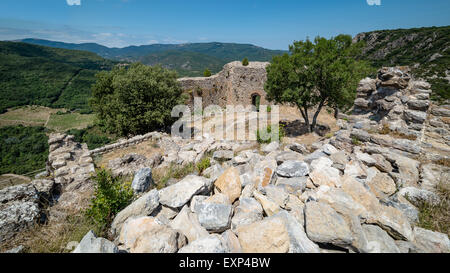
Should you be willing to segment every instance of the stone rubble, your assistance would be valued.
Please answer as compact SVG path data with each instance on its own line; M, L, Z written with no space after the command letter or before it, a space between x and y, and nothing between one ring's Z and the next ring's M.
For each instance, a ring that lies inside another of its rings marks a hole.
M434 162L441 159L448 159L448 130L450 110L447 106L434 106L429 99L429 84L411 79L407 67L381 68L376 79L365 79L360 82L352 115L340 115L340 130L332 138L324 138L309 147L298 143L285 145L277 142L256 149L254 143L243 141L187 140L155 132L92 151L88 151L86 146L74 142L71 136L55 134L49 138L50 150L48 171L52 178L44 178L29 185L0 191L0 236L4 236L21 230L39 218L39 197L44 196L51 200L56 187L61 195L50 211L50 217L63 217L66 207L77 208L81 198L93 189L90 177L95 170L92 156L152 139L161 148L162 154L151 159L132 154L110 162L109 166L116 169L116 175L134 174L133 188L140 197L118 214L111 225L112 243L88 233L79 246L80 252L117 252L115 246L121 251L137 253L323 253L339 251L369 253L450 252L450 243L447 235L416 227L418 211L408 200L416 201L439 202L436 192L437 180L447 182L450 168L432 163L423 163L419 156L424 156ZM212 165L201 174L192 173L160 190L154 189L151 178L152 171L174 165L184 165L197 162L208 154Z

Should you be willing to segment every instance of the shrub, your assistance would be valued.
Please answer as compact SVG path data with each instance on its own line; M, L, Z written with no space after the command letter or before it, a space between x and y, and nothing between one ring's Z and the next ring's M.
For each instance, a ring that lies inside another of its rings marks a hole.
M204 72L204 77L211 77L211 75L212 75L210 70L208 69L207 68Z
M284 125L280 125L272 128L273 127L269 125L268 127L260 131L259 129L256 133L258 143L262 144L266 144L270 143L274 141L278 141L281 142L283 137L285 136L285 132L283 126ZM278 140L276 136L278 132Z
M116 214L130 204L133 198L133 192L130 182L124 182L122 178L113 177L110 171L102 170L98 171L93 178L96 182L96 186L95 193L90 206L86 211L86 216L96 224L101 229L106 229L112 222Z
M248 58L244 58L242 62L243 67L244 66L248 66L249 65L249 61Z
M197 165L197 168L200 174L202 174L204 170L205 170L211 166L210 158L208 157L203 158Z
M361 143L358 138L354 137L352 137L352 144L357 146L361 145Z
M182 93L180 85L177 81L177 76L176 72L165 69L160 66L146 66L140 63L136 63L127 68L115 68L110 72L102 72L97 75L97 81L93 87L92 98L90 102L92 108L96 115L100 125L105 128L108 132L123 136L142 134L170 126L175 120L171 114L173 108L177 105L183 104L186 98Z

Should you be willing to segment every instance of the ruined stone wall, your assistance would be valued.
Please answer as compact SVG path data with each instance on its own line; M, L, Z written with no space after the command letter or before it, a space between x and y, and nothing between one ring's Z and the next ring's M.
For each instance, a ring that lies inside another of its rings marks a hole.
M267 104L266 98L266 93L264 90L264 85L267 79L266 67L270 63L264 62L250 62L248 66L243 66L239 61L226 64L223 70L217 74L209 77L183 78L179 80L183 90L191 95L190 103L193 104L193 97L202 97L204 107L214 104L223 107L227 105L242 105L247 106L252 104L252 96L256 94L261 96L261 104Z

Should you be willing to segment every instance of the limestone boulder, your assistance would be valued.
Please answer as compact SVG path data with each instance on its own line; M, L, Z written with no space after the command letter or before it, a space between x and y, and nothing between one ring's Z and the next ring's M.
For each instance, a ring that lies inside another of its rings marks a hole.
M367 184L367 185L377 198L382 199L386 197L388 197L394 194L397 190L397 189L396 185L394 181L388 174L384 173L378 173L375 177L365 184Z
M229 251L226 245L222 240L220 236L221 235L213 234L196 240L190 243L179 250L178 253L184 253L188 254L199 253L226 253Z
M311 240L317 243L331 244L344 247L350 245L353 239L351 230L345 220L330 206L324 203L314 202L307 202L305 208L305 219L306 233Z
M417 246L419 252L424 253L450 253L450 242L448 237L446 234L435 232L421 228L415 226L414 230L415 238L415 243Z
M152 217L142 217L140 218L129 219L122 228L119 238L119 244L123 246L129 253L174 253L178 251L180 237L181 235L176 231L167 226L164 225Z
M193 175L189 175L177 183L159 191L159 195L160 203L169 207L176 208L184 207L183 206L190 201L193 196L210 190L211 180L201 177Z
M141 193L147 191L151 185L152 181L153 183L152 176L152 169L150 168L143 168L139 170L136 173L132 182L132 188L135 193Z
M204 202L204 203L197 204L194 210L198 217L199 223L210 232L222 232L230 228L231 224L231 220L233 209L231 205L218 204L212 203L208 203Z
M280 207L273 201L272 201L262 194L257 191L254 191L253 194L254 198L262 205L264 211L267 216L271 216L279 212L280 211Z
M373 225L363 225L363 229L366 237L368 241L368 253L400 253L400 249L397 246L393 238L390 237L384 230L377 226Z
M232 222L231 226L233 231L240 227L260 221L263 219L263 208L259 202L252 198L241 198L240 201L239 206L236 207L233 218L232 217Z
M168 224L172 229L176 230L181 233L187 238L188 242L192 242L209 235L208 231L203 227L201 225L198 220L198 216L194 213L193 214L188 206L184 206L180 213Z
M239 172L236 168L232 167L228 169L227 169L217 180L214 185L215 185L216 189L218 189L220 193L227 195L231 203L234 203L235 200L239 198L241 194L242 186L240 177Z
M324 167L320 169L315 169L314 171L309 174L309 176L314 185L318 187L322 186L337 187L341 187L341 179L339 170L335 168L331 167Z
M111 225L111 234L119 234L122 227L125 222L130 218L142 216L148 216L152 214L158 207L160 203L159 202L159 195L157 190L152 190L132 203L123 210L117 214L113 221Z
M83 238L80 242L79 244L73 252L74 253L117 253L119 252L117 247L111 242L103 238L97 238L93 231L89 231Z
M279 176L288 178L297 177L303 177L309 174L309 166L305 162L299 161L286 161L278 167L276 171Z
M244 253L288 253L290 246L290 241L289 234L284 221L281 218L271 217L258 222L238 228L237 233L240 244Z

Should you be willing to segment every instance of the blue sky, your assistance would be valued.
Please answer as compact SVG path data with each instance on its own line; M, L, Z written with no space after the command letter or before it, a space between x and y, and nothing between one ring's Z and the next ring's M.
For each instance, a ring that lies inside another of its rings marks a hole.
M287 49L292 42L319 35L328 37L343 33L354 35L360 32L383 29L403 28L450 25L450 0L287 0L0 0L0 40L9 40L25 38L38 38L69 42L94 42L113 47L159 43L211 42L211 41L249 43L272 49ZM382 5L368 5L370 1L380 1Z

